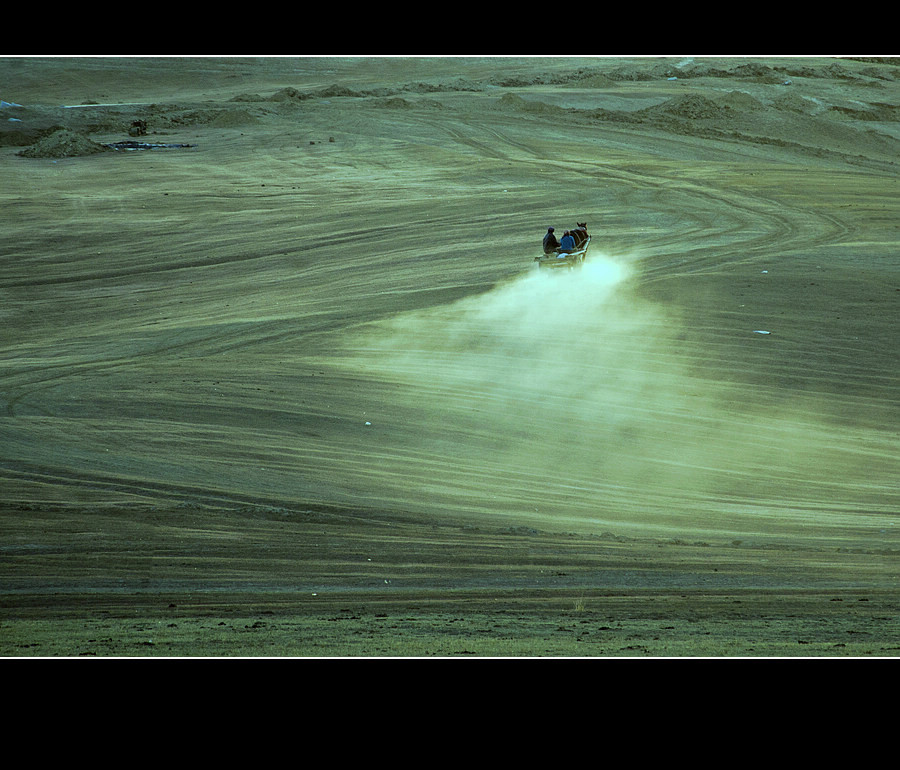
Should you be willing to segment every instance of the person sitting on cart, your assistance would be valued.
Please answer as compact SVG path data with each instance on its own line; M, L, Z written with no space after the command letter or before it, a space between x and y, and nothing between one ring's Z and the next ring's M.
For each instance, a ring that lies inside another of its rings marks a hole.
M559 243L554 234L554 228L549 226L547 233L544 237L543 242L543 247L544 253L550 253L559 248Z
M575 249L575 241L571 233L567 230L564 234L560 242L559 249L560 253L569 253Z

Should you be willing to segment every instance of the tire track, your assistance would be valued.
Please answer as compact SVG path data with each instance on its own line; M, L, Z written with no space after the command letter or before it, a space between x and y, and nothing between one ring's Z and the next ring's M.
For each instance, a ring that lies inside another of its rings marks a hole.
M49 264L49 275L11 276L2 288L45 303L71 301L75 310L30 322L27 340L8 346L1 386L17 449L0 462L5 487L37 486L52 495L216 505L283 504L302 498L362 508L506 516L616 528L666 525L679 532L786 531L821 515L823 531L843 527L854 500L867 517L894 493L884 477L887 442L865 430L844 437L846 445L803 450L805 439L838 443L841 432L816 421L822 410L807 401L784 407L778 386L766 384L766 409L753 407L747 381L758 371L788 377L796 361L773 362L758 350L778 339L736 341L731 327L713 329L717 316L703 316L709 327L690 339L676 317L631 291L652 282L721 273L775 254L811 252L856 236L851 219L833 207L808 205L796 188L781 189L791 164L758 169L768 186L742 178L753 156L731 156L720 142L706 159L709 140L581 126L553 126L541 137L541 122L498 115L434 119L434 112L372 112L364 149L374 157L303 157L292 152L281 125L272 128L284 148L254 153L260 160L235 166L235 173L265 179L268 190L300 186L300 170L314 180L297 198L281 194L228 199L234 229L216 233L203 253L203 215L215 198L185 194L178 201L150 199L142 223L181 206L178 231L129 256L132 264L98 264L88 235L78 245L82 274L40 251L50 241L32 236L32 264ZM494 233L520 233L540 219L573 210L597 224L599 257L606 238L633 248L615 257L630 267L629 290L598 304L602 292L531 290L529 248L487 249ZM205 167L183 169L185 193L203 189ZM834 482L834 470L855 455L853 475ZM553 156L555 137L565 136L570 157ZM812 376L835 379L824 356ZM101 455L107 433L122 457ZM197 284L152 279L182 272ZM702 359L710 378L701 381L690 368ZM858 348L846 342L848 373ZM857 467L878 470L868 484ZM232 226L219 211L209 222Z
M484 123L472 121L464 129L448 123L432 124L460 144L478 151L486 158L557 168L560 174L571 174L583 181L573 183L573 196L582 207L591 199L590 191L577 190L579 184L594 185L597 190L611 183L638 192L649 193L651 198L642 200L641 207L648 208L657 200L659 211L677 209L681 219L692 223L653 241L653 252L674 251L678 256L660 257L653 260L645 273L646 280L679 274L698 274L719 270L726 265L749 263L772 253L782 255L795 249L810 250L852 238L856 229L844 220L808 206L790 205L784 201L717 184L708 176L702 181L694 181L679 168L677 177L648 169L630 170L621 164L582 157L570 158L564 161L549 156L534 146ZM654 142L653 153L664 157L667 146L701 148L704 142L688 143L683 136L649 135L644 140ZM593 142L601 142L608 135L616 136L620 131L597 128L593 133ZM629 132L627 141L633 143L640 130ZM602 244L602 232L598 232L598 241Z

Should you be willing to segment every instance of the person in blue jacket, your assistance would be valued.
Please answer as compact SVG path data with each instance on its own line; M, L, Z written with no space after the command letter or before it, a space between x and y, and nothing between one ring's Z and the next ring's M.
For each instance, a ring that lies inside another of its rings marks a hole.
M559 249L560 253L569 253L575 249L575 241L568 229L564 234L561 240Z

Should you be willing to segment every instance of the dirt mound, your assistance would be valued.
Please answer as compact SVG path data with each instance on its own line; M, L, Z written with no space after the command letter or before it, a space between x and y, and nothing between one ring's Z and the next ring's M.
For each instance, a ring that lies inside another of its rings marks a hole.
M258 122L257 118L247 110L243 109L238 109L234 110L224 110L211 121L210 125L218 128L241 127L250 124L254 124Z
M90 155L110 151L108 147L94 142L82 134L66 129L61 129L41 139L30 147L18 153L21 156L29 158L58 158Z
M689 94L670 99L660 105L643 110L645 114L654 116L694 120L703 119L712 119L722 116L727 108L706 97L695 94Z
M288 87L281 89L266 99L273 102L290 102L301 101L310 98L309 95L304 93L293 87ZM251 99L253 98L246 96L242 98Z
M656 80L661 80L680 75L679 70L669 62L648 62L637 64L628 64L616 67L607 74L613 81L634 82Z
M534 114L552 115L556 115L564 111L562 108L540 101L524 99L516 94L511 93L507 93L500 98L499 102L503 107L510 108Z
M596 74L580 80L575 84L579 87L590 88L607 88L615 86L615 82L609 77L603 74Z
M816 113L820 108L814 100L808 98L795 93L787 93L774 100L773 105L776 109L783 111L809 115Z
M731 72L731 76L753 82L768 83L778 83L784 80L782 73L777 69L765 64L754 62L749 62L735 67Z
M739 91L735 90L730 92L719 100L719 104L734 110L745 112L749 111L753 112L760 111L765 109L765 105L757 99L744 91Z
M325 98L352 97L358 97L362 95L360 92L338 84L333 84L315 93L318 97Z

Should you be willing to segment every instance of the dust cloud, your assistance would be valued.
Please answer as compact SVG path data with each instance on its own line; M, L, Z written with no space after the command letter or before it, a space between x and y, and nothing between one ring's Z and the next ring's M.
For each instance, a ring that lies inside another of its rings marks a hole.
M612 362L610 354L624 336L637 334L643 321L634 307L626 311L616 299L616 289L628 276L627 266L609 259L598 259L576 271L534 271L483 294L446 305L401 315L368 330L366 336L358 341L357 352L369 356L367 370L423 387L423 395L439 393L466 401L471 406L502 408L505 415L513 411L538 418L541 405L611 389L604 384Z
M419 428L405 437L404 455L408 456L410 440L417 442L415 456L432 464L440 457L440 478L429 482L428 495L458 505L461 497L473 504L481 494L493 509L597 516L598 507L620 508L637 486L645 504L666 476L671 477L666 455L682 452L692 396L684 391L685 374L670 350L679 325L669 312L638 298L630 286L632 271L627 261L603 255L595 256L577 271L531 271L486 293L450 304L402 315L368 329L356 342L348 363L368 377L398 384L409 422Z
M381 432L376 457L379 470L368 477L374 493L393 503L425 509L462 510L629 531L716 533L734 537L772 533L807 517L841 516L849 504L859 513L862 502L836 499L833 480L839 472L845 489L863 472L851 448L839 447L834 427L819 421L807 404L764 410L754 407L751 388L698 376L683 348L684 324L674 311L640 296L630 261L599 254L574 271L532 271L478 296L401 315L366 328L346 350L345 364L392 395L398 430ZM387 478L392 488L376 492L375 487ZM883 503L883 489L876 493L873 508Z

